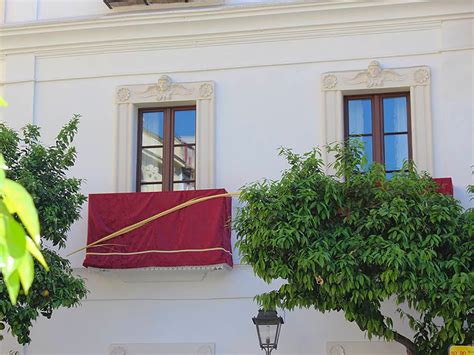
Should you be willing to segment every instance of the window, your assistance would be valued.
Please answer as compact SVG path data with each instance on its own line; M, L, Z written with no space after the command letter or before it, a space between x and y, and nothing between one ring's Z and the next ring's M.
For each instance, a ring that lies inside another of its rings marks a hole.
M140 109L138 115L137 184L137 191L170 191L195 189L196 181L196 106L187 106L187 107Z
M343 141L348 135L346 101L363 97L375 100L372 94L384 92L401 93L407 93L407 123L409 150L409 158L413 160L419 171L426 171L433 176L433 156L431 100L431 69L427 66L399 67L385 67L376 61L370 61L367 67L355 70L336 71L321 73L320 87L321 91L321 124L319 128L321 141L325 144ZM331 163L335 158L334 154L324 152L323 156L326 162ZM333 169L329 168L327 172L334 173ZM380 137L380 131L373 133ZM359 97L348 96L348 95L360 95ZM403 96L406 94L399 94L393 96ZM381 104L379 99L379 109Z
M396 94L383 94L348 96L344 97L345 137L349 139L357 138L363 141L365 149L365 155L369 163L374 162L384 164L388 175L401 169L405 160L412 160L411 130L410 113L410 100L409 93L398 93Z
M116 192L124 192L141 191L141 162L142 146L148 143L142 144L143 126L139 127L142 121L142 112L163 112L167 109L157 107L174 107L178 110L188 110L194 111L195 119L195 137L196 147L194 179L196 189L207 189L215 187L215 148L216 144L215 133L216 120L215 107L216 90L214 81L200 81L196 82L174 81L170 76L162 75L153 82L149 83L117 86L116 91L116 110L115 122L116 126L114 143L115 149L115 164L113 164L113 176ZM161 179L154 184L163 186L148 186L149 189L171 189L168 182L172 179L167 175L168 183ZM164 156L160 156L162 170L164 168L163 163ZM141 109L145 107L156 108L154 109ZM165 120L163 115L163 131ZM163 143L154 143L158 146ZM154 166L158 169L158 163ZM165 140L163 135L161 141ZM184 107L191 104L191 107Z

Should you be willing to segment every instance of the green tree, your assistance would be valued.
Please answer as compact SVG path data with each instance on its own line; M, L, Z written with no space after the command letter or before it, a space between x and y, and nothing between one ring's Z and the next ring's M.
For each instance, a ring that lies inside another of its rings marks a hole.
M39 249L40 245L40 231L38 217L32 198L24 188L19 184L5 177L5 169L7 169L3 156L0 153L0 266L7 291L11 302L15 304L21 286L25 294L27 295L33 281L34 271L34 267L33 256L48 270L48 267Z
M375 164L368 167L363 159L361 147L356 144L341 144L329 149L336 157L335 163L329 167L335 171L334 177L324 173L326 168L317 149L300 156L287 149L280 150L291 166L283 174L280 180L257 182L244 187L240 196L243 206L239 212L234 225L238 235L238 245L243 261L250 264L257 275L267 282L278 279L286 281L279 289L257 296L257 300L266 309L279 307L287 309L314 307L318 312L341 311L347 320L356 323L370 338L374 336L397 341L406 347L409 354L445 354L450 344L470 344L473 338L474 273L473 268L474 238L474 213L472 209L464 210L455 198L436 193L436 185L428 175L417 173L412 165L406 164L404 170L388 180L382 166ZM382 312L381 303L388 300L396 302L400 316L407 319L415 336L410 337L394 328L392 318Z
M40 128L34 125L27 125L20 134L0 123L0 150L4 156L6 164L9 168L7 172L8 177L22 185L30 193L37 208L41 230L41 239L52 247L41 250L49 267L49 272L35 262L35 274L33 284L27 294L20 291L16 305L9 302L4 278L0 279L0 321L8 325L12 333L22 345L30 342L30 329L34 320L40 315L50 317L55 308L77 306L87 293L83 280L73 274L69 261L59 256L53 247L61 248L65 246L68 232L71 226L80 216L80 210L87 198L80 193L81 179L67 177L66 172L74 165L76 158L76 149L71 145L78 128L79 116L75 115L60 131L53 146L45 147L40 141Z

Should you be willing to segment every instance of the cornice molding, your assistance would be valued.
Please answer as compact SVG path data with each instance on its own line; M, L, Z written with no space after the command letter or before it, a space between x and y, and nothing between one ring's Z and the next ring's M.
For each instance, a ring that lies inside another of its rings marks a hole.
M230 19L238 17L244 17L285 15L312 12L317 12L335 10L344 10L371 7L390 6L404 4L419 4L421 0L366 1L349 2L319 1L304 1L291 3L249 4L244 5L239 4L208 8L150 12L114 13L109 15L80 18L68 18L70 19L40 21L18 24L8 24L0 27L0 34L9 35L28 34L31 30L35 33L43 33L57 30L59 27L62 31L88 28L98 28L114 26L140 25L166 23L187 22L210 20Z
M140 38L120 40L111 39L102 41L78 42L72 41L66 44L40 43L36 42L30 46L18 46L14 44L9 48L5 48L1 54L16 54L35 53L38 57L57 56L72 56L82 54L98 54L122 52L145 51L164 49L174 49L194 47L216 46L230 44L260 43L280 41L322 38L338 36L373 34L384 33L396 33L408 31L420 31L440 28L442 21L423 21L415 20L410 22L406 21L397 23L392 21L381 21L367 24L366 22L356 24L352 23L338 25L304 26L293 28L283 28L267 30L253 30L223 33L172 36L151 38ZM94 38L90 35L83 34L84 38Z
M440 10L436 13L429 15L419 11L421 4L417 1L400 0L387 2L381 1L365 1L353 3L330 2L261 5L257 6L229 6L203 9L133 14L124 14L66 21L59 23L39 23L16 26L8 25L0 28L0 41L2 41L3 55L29 53L37 55L74 55L82 53L100 53L135 50L165 49L240 43L249 43L349 35L356 34L370 34L440 28L442 21L474 18L474 12L462 12L444 13ZM402 15L392 15L389 6L396 6L400 10L400 4L417 6L418 12L407 11ZM388 14L383 19L378 16L371 15L372 10L382 10ZM348 10L343 17L334 15L337 11ZM321 16L323 11L332 16Z

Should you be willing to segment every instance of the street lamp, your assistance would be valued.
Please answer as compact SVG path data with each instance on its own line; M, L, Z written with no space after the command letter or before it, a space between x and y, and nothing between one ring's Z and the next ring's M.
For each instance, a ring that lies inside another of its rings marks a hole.
M270 355L272 350L277 348L279 337L281 325L284 323L283 318L278 316L276 311L274 310L265 311L261 309L258 313L257 317L252 318L254 324L256 325L260 346L262 350L265 350L266 355Z

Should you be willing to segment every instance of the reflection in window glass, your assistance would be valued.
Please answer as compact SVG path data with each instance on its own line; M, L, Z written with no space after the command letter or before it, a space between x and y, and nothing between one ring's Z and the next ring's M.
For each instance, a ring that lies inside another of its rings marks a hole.
M141 185L141 192L158 192L162 191L162 185L160 184L143 184L145 185Z
M410 126L409 104L410 97L408 93L401 93L393 94L377 94L369 95L351 96L344 98L345 108L346 138L353 139L358 137L365 143L364 147L364 151L368 164L375 162L385 165L387 177L391 178L393 171L398 171L403 167L403 163L411 158L410 145L410 139L411 135Z
M183 182L179 183L174 183L173 186L173 190L175 191L194 190L195 188L195 182Z
M179 111L175 111L174 124L174 144L195 144L196 117L196 110L187 110L183 111Z
M370 165L373 161L373 156L372 137L370 136L364 136L362 137L351 137L350 140L353 141L353 140L360 141L363 143L364 147L364 157L365 155L367 161L367 165Z
M141 174L143 182L162 182L163 164L163 159L162 161L163 153L163 148L145 148L142 150L141 165Z
M174 149L174 181L187 180L195 180L195 146L176 146Z
M138 133L137 166L137 191L171 191L175 189L184 190L195 189L196 173L196 108L191 107L175 107L139 110L139 125L141 129Z
M407 134L399 134L395 135L385 135L384 149L385 153L385 162L386 170L400 170L402 167L404 161L408 160L408 138Z
M359 137L361 138L364 145L364 154L367 160L368 165L370 165L371 164L373 160L372 155L373 150L372 145L372 137L368 136L370 137Z
M358 99L356 100L349 100L348 103L349 125L349 135L358 134L372 134L372 116L371 99Z
M390 97L383 99L383 106L384 128L384 133L393 132L407 132L407 104L406 97Z
M164 112L143 112L143 125L142 142L142 146L163 145L163 141L164 119Z

